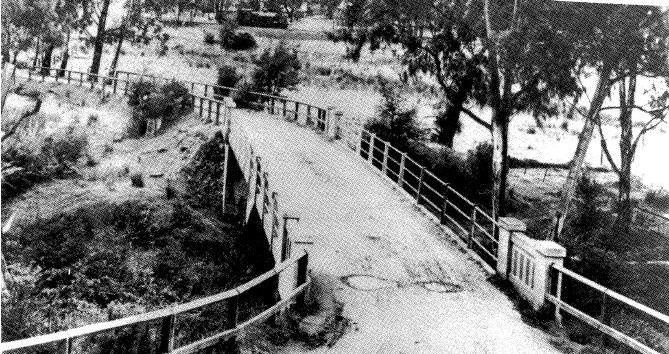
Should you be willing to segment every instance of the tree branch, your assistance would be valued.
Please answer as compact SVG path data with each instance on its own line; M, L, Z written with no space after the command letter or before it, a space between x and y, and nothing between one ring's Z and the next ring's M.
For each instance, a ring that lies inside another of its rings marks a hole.
M5 141L9 137L13 135L21 124L28 118L39 112L42 104L42 100L38 97L35 97L36 102L34 108L31 110L22 114L22 115L10 128L6 133L4 133L0 139L0 142Z
M602 149L609 163L615 172L620 176L621 172L619 168L615 163L611 155L607 145L606 138L604 135L602 127L601 120L598 114L595 119L596 120L600 136L601 144Z

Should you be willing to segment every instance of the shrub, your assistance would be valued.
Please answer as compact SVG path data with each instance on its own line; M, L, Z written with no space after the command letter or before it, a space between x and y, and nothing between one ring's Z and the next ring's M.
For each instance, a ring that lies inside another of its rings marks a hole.
M146 131L146 120L150 117L161 117L165 126L176 121L180 117L192 110L193 104L190 95L186 86L178 81L173 80L158 88L152 82L141 81L132 85L129 94L129 105L133 107L133 113L130 121L127 127L127 132L129 136L134 138L142 136Z
M131 106L137 106L145 99L151 94L157 91L157 89L154 83L150 81L144 81L142 80L131 84L128 94L128 104Z
M663 189L657 190L649 190L645 195L644 200L647 204L657 208L665 210L669 208L669 192Z
M247 80L241 80L236 86L236 91L233 91L232 98L238 108L245 108L257 110L261 109L260 105L254 104L259 102L258 96L252 93L255 89L255 85L251 82Z
M378 116L366 124L365 128L374 133L382 139L387 141L401 150L406 150L412 141L416 141L422 139L424 133L418 125L415 118L416 114L415 108L408 109L403 107L404 101L397 86L385 79L379 77L379 88L384 102L378 108Z
M242 76L238 74L235 68L229 65L225 65L218 68L218 72L217 85L227 87L235 87L239 83L242 78ZM214 88L215 98L220 100L224 97L230 96L230 90L225 88Z
M8 146L3 153L2 192L5 197L11 197L25 190L35 184L53 178L61 178L69 176L73 173L72 165L76 164L81 157L85 155L88 149L88 137L82 132L69 130L65 132L57 132L53 135L40 138L42 140L20 142L13 146ZM38 146L37 151L34 145Z
M204 34L204 43L209 44L214 44L216 41L214 33L206 32Z
M299 60L297 50L289 47L282 41L274 48L268 48L258 57L254 58L254 63L256 67L252 74L252 81L254 85L254 90L259 92L276 95L280 94L283 89L294 89L299 82L299 73L302 66Z
M140 173L135 173L130 176L131 184L134 187L139 188L143 188L144 186L143 175Z
M257 46L257 43L255 39L250 33L246 32L242 32L240 33L235 33L229 34L222 38L221 42L221 46L226 49L235 50L246 50L251 49Z

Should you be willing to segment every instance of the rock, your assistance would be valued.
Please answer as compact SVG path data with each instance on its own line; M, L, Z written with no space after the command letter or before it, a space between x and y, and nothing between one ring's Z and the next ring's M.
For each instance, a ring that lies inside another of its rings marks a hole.
M310 315L303 318L300 322L298 326L299 331L303 334L311 339L313 339L323 336L327 328L328 321L328 317L324 315Z

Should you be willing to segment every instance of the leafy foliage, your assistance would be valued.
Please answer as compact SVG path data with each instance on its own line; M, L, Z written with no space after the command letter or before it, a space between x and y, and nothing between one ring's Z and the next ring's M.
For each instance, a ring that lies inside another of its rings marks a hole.
M132 118L127 128L128 135L132 137L138 137L143 135L146 131L147 119L159 117L163 119L163 126L166 126L176 121L182 116L191 111L193 107L193 102L186 86L178 81L173 80L157 88L153 82L145 81L140 81L133 83L129 91L129 95L128 103L133 109Z
M217 77L217 85L225 87L235 87L242 79L242 75L238 74L236 69L232 66L228 65L224 65L218 68ZM217 99L221 99L230 95L230 90L225 88L214 88L215 98Z
M268 48L259 56L254 59L254 63L257 67L252 74L252 80L255 91L270 94L276 95L280 94L283 89L294 89L299 82L299 73L302 66L296 49L288 47L286 43L282 41L275 48Z
M404 107L405 103L396 84L379 76L378 81L379 89L383 99L382 103L378 108L378 115L376 119L370 121L366 124L365 128L373 132L382 139L403 150L412 142L422 139L423 133L416 121L416 113L415 108L408 108Z
M213 139L202 145L190 163L183 170L193 203L214 210L221 210L221 196L223 192L223 187L221 177L223 174L223 166L225 139L222 134L218 131Z
M181 204L162 201L128 201L117 204L100 203L39 221L3 235L4 259L8 262L7 295L3 294L2 313L2 330L5 340L12 340L132 314L224 290L247 280L263 271L253 260L253 249L244 246L245 241L236 228L226 228L223 233L210 231L196 218L187 213ZM107 345L123 345L139 334L121 333L109 338L95 338L90 344L90 352L104 352Z

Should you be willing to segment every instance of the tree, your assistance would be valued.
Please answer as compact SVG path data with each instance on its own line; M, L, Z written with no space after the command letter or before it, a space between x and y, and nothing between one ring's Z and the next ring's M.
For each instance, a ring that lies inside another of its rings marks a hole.
M433 75L442 89L448 108L446 129L444 141L449 142L448 134L452 134L461 112L490 129L493 146L493 164L494 182L492 206L494 217L505 215L506 199L506 183L508 171L508 130L510 119L518 112L551 112L554 98L563 98L578 91L573 73L576 63L573 53L573 34L564 27L571 15L562 5L549 0L507 3L486 1L480 2L458 0L403 2L396 0L373 0L359 13L366 14L349 26L349 33L344 38L355 43L368 42L372 51L384 43L401 44L405 50L405 65L409 73L422 72ZM469 102L488 105L492 110L491 124L464 106Z
M274 48L268 48L258 57L253 60L257 66L252 75L252 79L255 91L276 95L280 94L283 89L294 89L299 82L299 71L302 67L298 57L296 49L288 47L285 42L281 42Z
M570 169L562 190L560 205L555 214L552 237L558 239L562 231L578 182L582 175L582 168L590 141L599 119L601 108L613 85L627 77L641 75L657 76L657 68L666 63L666 48L667 30L662 18L662 13L658 7L596 4L570 4L574 10L572 31L579 31L575 38L578 58L581 66L593 68L599 78L594 92L591 96L588 111L584 115L585 122L579 137L575 152L570 164ZM636 90L636 79L628 81L625 91ZM625 94L623 100L627 102L626 106L633 102L633 95ZM620 140L628 145L630 131L627 126L624 134L629 135ZM627 155L630 151L631 145L624 148ZM621 112L627 125L626 112Z
M281 12L285 14L291 22L295 20L295 13L300 7L303 3L303 0L270 0L265 3L265 5L269 11Z
M132 0L124 6L126 11L118 27L108 31L110 36L114 38L116 42L116 46L111 64L109 68L108 76L113 76L116 70L121 53L124 41L129 40L133 42L148 43L152 37L160 34L162 30L159 22L154 19L144 16L145 11L151 9L151 4L149 1L137 0Z
M105 43L106 29L106 23L110 4L110 0L102 0L101 6L100 13L97 23L97 31L93 43L94 48L92 61L91 66L89 72L92 74L98 74L100 66L104 43Z

